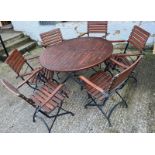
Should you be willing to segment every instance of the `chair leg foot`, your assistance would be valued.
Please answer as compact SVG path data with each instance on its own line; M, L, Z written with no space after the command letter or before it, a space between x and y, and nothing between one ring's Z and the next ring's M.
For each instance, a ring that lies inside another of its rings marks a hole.
M112 125L109 118L108 120L107 118L109 127L112 127Z
M71 112L70 111L71 116L75 116L75 114Z

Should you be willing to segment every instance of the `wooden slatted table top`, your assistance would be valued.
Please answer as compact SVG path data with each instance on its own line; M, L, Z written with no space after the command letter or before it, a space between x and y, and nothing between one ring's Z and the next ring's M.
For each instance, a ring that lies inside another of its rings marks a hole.
M52 71L65 72L79 71L81 70L90 68L99 64L103 62L108 58L111 56L113 50L113 46L111 42L101 38L95 37L85 37L83 38L77 38L69 40L66 40L61 43L58 44L50 47L47 47L40 56L40 64L44 67Z

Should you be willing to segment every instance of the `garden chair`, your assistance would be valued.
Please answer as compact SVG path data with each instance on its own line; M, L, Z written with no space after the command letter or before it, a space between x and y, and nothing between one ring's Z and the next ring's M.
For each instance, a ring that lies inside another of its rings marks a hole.
M17 75L16 79L17 78L19 78L19 77L23 80L25 80L25 77L31 76L35 71L39 69L40 70L40 74L39 74L40 76L41 74L43 78L44 77L44 78L44 80L54 80L53 77L53 72L47 70L47 69L40 67L38 67L34 69L30 64L28 61L33 60L33 58L28 59L24 59L26 58L16 49L15 48L7 58L5 61L5 63L7 63L10 67ZM32 77L27 83L31 88L35 89L36 87L36 81L39 76L37 74L37 76ZM34 84L35 84L35 87L31 86ZM41 76L40 77L40 82L41 80L42 79Z
M103 33L105 35L101 36L106 39L107 34L108 35L107 31L107 27L108 23L107 21L88 21L87 24L87 32L85 33L80 34L78 37L83 37L81 36L87 35L89 38L90 34L94 33L92 34L97 33L101 33L102 34Z
M133 28L128 40L122 40L112 41L113 43L122 42L127 42L126 46L123 53L118 53L114 54L113 53L111 57L116 60L126 65L127 66L128 66L132 65L137 58L141 55L142 55L144 50L145 50L145 45L150 35L150 33L149 33L140 27L139 27L135 25ZM110 64L111 66L111 67L114 71L114 69L118 71L119 71L123 68L116 68L116 65L111 62L107 61L106 62L107 67L106 67L107 69ZM130 44L134 49L136 49L136 52L135 50L133 51L128 51L128 48ZM134 79L137 83L137 80L135 76L134 75L134 71L133 73L130 77Z
M56 45L62 42L63 42L63 38L60 30L59 28L57 29L56 29L46 32L40 34L40 37L42 41L41 43L42 47L46 48L52 46ZM56 72L58 79L60 79L59 75L60 73L61 72Z
M121 104L126 106L127 109L127 104L125 100L120 94L118 91L124 87L127 82L130 75L140 61L142 57L141 55L131 66L127 66L111 58L111 61L117 65L123 67L124 69L123 71L118 74L114 76L108 72L102 71L100 71L96 73L89 78L87 79L86 77L82 76L79 77L81 81L83 84L84 88L86 88L88 96L89 101L85 106L86 109L88 105L89 106L95 106L100 110L107 120L109 124L109 126L111 126L110 117L115 108L121 103ZM124 101L116 104L112 107L110 109L106 114L104 108L107 100L115 93Z
M123 42L127 42L126 46L123 53L127 53L127 55L119 54L121 53L117 54L113 54L112 57L114 59L121 62L126 65L129 66L134 62L133 57L135 56L137 60L137 58L140 54L144 54L142 53L145 49L145 45L150 35L150 33L149 33L140 27L139 27L135 25L133 28L128 40L122 40L110 41L114 43ZM138 50L136 52L134 51L130 52L132 51L127 51L129 46L130 44L134 49ZM130 59L127 59L128 58Z
M35 111L33 115L33 122L37 121L36 120L36 118L40 119L45 125L50 133L52 128L54 124L54 123L58 117L66 114L70 114L73 116L75 115L71 112L66 110L62 107L63 102L66 97L68 97L67 93L61 88L63 88L63 84L58 84L52 81L47 82L41 87L40 87L36 90L34 92L30 97L27 97L18 90L37 73L37 71L30 76L30 77L25 80L20 84L16 88L6 80L5 79L1 80L2 85L10 91L10 92L26 101L27 102L35 108ZM48 124L42 116L44 116L50 119L52 119L52 121L51 125Z

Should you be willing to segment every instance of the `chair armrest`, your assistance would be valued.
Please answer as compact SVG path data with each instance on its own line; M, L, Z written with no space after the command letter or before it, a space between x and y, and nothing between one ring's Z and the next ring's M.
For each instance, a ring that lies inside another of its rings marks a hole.
M38 56L34 56L36 57L32 57L25 60L29 60L28 61L30 60L37 59L40 57Z
M108 40L113 43L116 43L119 42L117 43L122 42L127 42L127 40Z
M58 91L62 89L63 85L64 84L59 84L61 85L58 85L54 91L53 91L51 95L50 93L50 96L44 101L42 107L41 105L41 109L45 104L46 106L46 103L50 101Z
M79 38L87 34L88 36L88 32L84 33L82 33L77 37Z
M129 52L127 53L120 53L112 54L111 58L112 56L112 58L115 57L125 57L132 56L136 56L145 55L142 53L137 53Z
M34 73L30 75L30 76L17 86L18 89L21 87L33 77L43 68L39 68L37 69L33 72Z
M123 64L124 63L119 62L112 58L110 58L110 61L115 64L125 69L129 67Z
M93 83L89 80L83 76L79 76L80 80L84 81L85 83L97 90L103 94L104 92L104 90L96 85L96 84Z
M17 96L20 96L20 93L17 88L16 88L8 81L4 79L0 79L0 80L2 84L2 86L3 86L7 89L12 93Z

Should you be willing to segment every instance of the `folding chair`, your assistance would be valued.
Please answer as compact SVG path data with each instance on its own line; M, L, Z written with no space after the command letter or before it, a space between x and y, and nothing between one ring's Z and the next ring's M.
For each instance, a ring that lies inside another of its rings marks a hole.
M126 46L123 53L125 54L125 53L128 55L124 56L125 55L118 53L120 54L113 54L112 57L114 59L120 62L121 62L126 65L129 66L134 62L133 57L135 56L137 60L137 56L139 56L139 55L144 53L142 53L145 49L145 45L150 35L150 33L149 33L140 27L139 27L135 25L133 28L128 40L122 40L110 41L114 43L121 42L127 42ZM133 48L137 50L136 52L134 51L130 52L132 51L127 51L130 44ZM126 59L129 58L131 59Z
M42 76L45 76L43 77L47 79L45 80L54 80L53 77L53 75L54 73L44 68L40 67L38 67L34 69L30 64L28 61L33 59L29 58L31 59L25 59L25 58L21 53L21 52L16 49L15 48L7 58L5 61L5 63L7 63L10 67L17 75L16 79L17 78L19 78L19 77L23 80L25 80L25 77L27 77L31 75L37 70L39 69L40 71L40 76L42 72ZM36 82L38 75L35 78L35 76L30 79L27 83L30 87L34 89L35 88L31 86L34 84L36 84Z
M118 74L114 76L108 72L102 71L97 72L88 79L86 77L82 76L79 77L82 83L83 83L83 87L87 90L88 98L89 99L87 104L85 106L86 109L89 106L94 106L98 108L105 117L107 120L109 124L109 126L111 126L110 117L115 108L120 104L122 104L126 106L127 109L127 104L125 100L120 94L118 91L124 87L127 82L130 75L140 61L142 57L141 55L131 66L127 66L113 59L111 59L112 62L119 66L123 67L124 69L123 71ZM104 111L104 107L106 104L106 103L111 96L115 94L115 93L122 99L123 103L121 102L116 104L112 107L110 109L107 113Z
M1 80L2 85L10 91L10 92L26 101L27 102L35 108L35 111L33 115L33 122L37 121L36 120L36 118L40 119L45 125L50 133L52 128L54 124L54 123L58 117L66 114L70 114L73 116L75 115L71 112L66 110L62 107L63 102L66 97L68 97L67 93L61 88L63 88L63 84L58 84L50 81L45 83L44 85L36 90L35 91L31 96L32 97L27 97L18 90L21 87L31 78L37 73L37 72L33 74L19 85L16 88L6 80L5 79ZM44 116L50 119L52 119L52 123L53 124L49 125L48 124L42 116ZM39 114L40 112L40 116Z
M120 42L127 42L126 46L123 53L120 53L112 54L111 58L112 58L122 63L127 66L128 66L132 65L137 58L141 55L142 55L144 50L145 50L145 45L150 35L150 33L149 33L140 27L139 27L135 25L133 28L128 40L126 41L126 40L110 41L114 43ZM108 65L111 65L111 67L114 71L114 69L118 71L118 72L123 68L116 68L116 65L111 62L110 63L108 59L105 64L107 65L106 70L108 67ZM136 52L134 51L128 51L129 45L131 45L134 49L138 50ZM134 71L130 77L134 79L137 83L137 80L135 76L134 75Z

